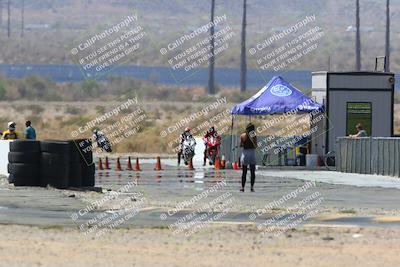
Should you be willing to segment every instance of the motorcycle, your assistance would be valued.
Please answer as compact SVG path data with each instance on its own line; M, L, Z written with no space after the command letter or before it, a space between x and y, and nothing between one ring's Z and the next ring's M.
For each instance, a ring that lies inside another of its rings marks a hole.
M196 142L194 138L188 138L184 140L182 144L182 157L184 161L185 165L189 165L188 164L193 158L195 154L195 150Z
M98 147L103 151L109 152L110 153L112 152L112 148L110 143L108 139L102 132L98 131L96 131L96 132L93 137L94 137L94 139L97 143Z
M208 138L206 143L207 149L207 156L210 165L214 165L215 160L216 158L219 154L219 148L221 141L219 136L213 137L215 136L212 136Z

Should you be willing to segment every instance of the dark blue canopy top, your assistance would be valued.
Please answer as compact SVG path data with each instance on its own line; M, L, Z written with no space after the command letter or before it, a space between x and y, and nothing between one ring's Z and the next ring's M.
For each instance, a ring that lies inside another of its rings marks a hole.
M285 113L291 111L295 111L301 113L307 113L316 110L321 110L322 106L314 101L309 97L305 95L299 90L290 84L281 77L280 76L276 76L271 79L269 83L253 96L241 103L234 106L231 111L231 114L246 115L264 115L278 113Z

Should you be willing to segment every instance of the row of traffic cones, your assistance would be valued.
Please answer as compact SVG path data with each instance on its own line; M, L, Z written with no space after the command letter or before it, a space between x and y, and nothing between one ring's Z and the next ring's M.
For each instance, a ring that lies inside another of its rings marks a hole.
M226 161L223 155L221 160L218 155L215 160L214 167L215 170L224 169L226 168ZM136 162L134 167L132 167L131 158L129 155L126 171L127 170L141 171L141 170L138 157L136 158ZM99 158L98 165L98 170L110 170L109 160L106 156L104 166L101 158ZM157 156L156 161L157 159L156 164L154 170L158 171L163 170L161 166L161 160L160 156ZM119 156L117 159L115 172L116 171L121 171L123 170L121 166L120 160ZM239 158L238 162L234 162L232 165L233 169L237 170L242 167L240 165L240 160ZM188 165L188 166L189 171L190 170L194 170L193 163L191 159Z
M226 168L226 161L224 155L223 155L221 159L217 156L214 163L214 168L215 170L224 169Z
M139 162L139 158L136 158L136 162L134 168L132 167L131 158L132 157L128 157L128 161L126 170L128 170L141 171ZM103 159L99 158L98 165L98 170L110 170L109 161L108 157L106 157L105 159L104 168L103 165L102 160ZM121 166L120 160L119 156L117 159L116 168L115 170L117 171L121 171L123 170ZM159 156L158 158L158 164L160 161Z

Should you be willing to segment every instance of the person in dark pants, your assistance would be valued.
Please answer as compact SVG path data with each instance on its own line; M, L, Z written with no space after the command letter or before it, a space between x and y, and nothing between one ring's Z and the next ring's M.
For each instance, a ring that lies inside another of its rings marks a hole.
M246 181L248 166L250 166L251 180L251 192L254 192L255 175L256 155L257 139L255 131L255 126L250 122L246 127L246 131L240 135L240 145L243 149L241 157L242 167L242 187L239 191L244 192L244 189Z

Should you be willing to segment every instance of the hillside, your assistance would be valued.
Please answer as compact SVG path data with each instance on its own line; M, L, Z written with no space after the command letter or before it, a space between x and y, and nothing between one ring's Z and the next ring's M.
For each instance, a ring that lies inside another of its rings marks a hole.
M147 65L167 65L168 58L160 55L160 49L172 41L207 23L209 19L210 0L153 0L149 1L131 0L25 0L25 30L24 37L20 37L21 19L21 1L12 1L11 15L12 37L7 39L6 22L7 17L5 4L3 0L2 24L0 30L0 64L27 63L43 64L62 63L75 63L70 51L76 43L104 30L121 21L129 14L137 14L139 23L146 31L145 49L130 57L125 63ZM324 35L318 42L318 48L295 64L286 68L316 70L327 69L329 55L331 59L331 70L352 70L354 63L354 32L345 30L354 25L354 1L346 0L248 0L247 32L249 48L287 27L295 24L309 15L315 14L316 19L311 26L318 26ZM361 4L362 46L362 59L363 69L372 69L374 65L374 58L384 54L385 5L383 0L363 0ZM217 58L217 66L238 67L240 58L240 37L242 0L216 0L216 16L226 15L226 23L235 34L229 42L229 48ZM392 1L392 71L400 71L400 55L396 53L400 39L396 25L400 23L400 1ZM248 63L250 67L257 67L256 58L249 56Z

